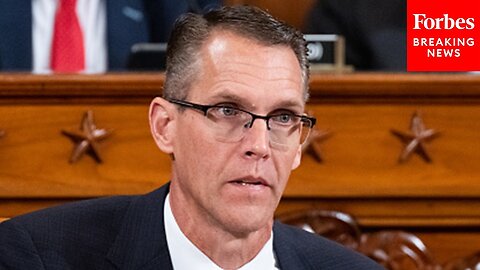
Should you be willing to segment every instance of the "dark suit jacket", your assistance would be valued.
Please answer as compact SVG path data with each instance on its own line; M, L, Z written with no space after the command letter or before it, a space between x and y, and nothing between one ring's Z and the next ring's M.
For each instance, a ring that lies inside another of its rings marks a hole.
M0 223L0 269L23 269L27 270L50 269L173 269L165 235L163 214L164 202L169 186L165 186L151 193L141 196L123 196L83 201L28 214ZM284 270L320 269L351 270L360 269L373 270L382 268L361 255L330 241L299 229L276 222L274 226L274 237L273 244L280 268Z
M114 70L125 69L131 46L136 43L143 42L165 42L177 17L185 12L192 11L199 12L219 6L222 0L105 0L107 9L107 36L108 58L108 70ZM7 70L28 71L32 70L32 11L31 0L1 0L0 5L0 70Z
M387 1L381 0L317 0L310 13L306 22L304 31L307 33L334 34L340 34L344 36L346 41L346 61L357 69L362 70L373 70L406 71L406 0L391 0Z

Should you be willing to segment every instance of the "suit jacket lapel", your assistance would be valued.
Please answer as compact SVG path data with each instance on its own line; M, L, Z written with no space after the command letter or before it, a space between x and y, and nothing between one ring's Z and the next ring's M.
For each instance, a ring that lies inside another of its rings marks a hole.
M168 184L155 191L146 195L137 197L133 200L126 213L122 223L120 231L115 240L107 255L107 259L119 269L136 269L149 270L157 269L168 270L173 269L165 234L163 209L164 211L164 201L169 189L169 184ZM290 238L289 234L286 230L285 225L275 222L273 228L274 233L273 246L280 269L285 270L295 270L304 264L302 256L298 253Z
M32 8L31 1L0 1L0 9L5 11L0 19L0 32L2 36L0 39L0 70L32 70Z
M291 259L288 258L293 255L288 251L287 248L289 244L285 238L285 237L281 235L281 232L278 226L277 222L275 222L273 228L273 246L276 257L277 263L279 268L283 270L289 269L293 269Z
M133 200L126 213L119 233L116 238L106 258L120 269L173 269L165 235L163 211L164 205L164 201L169 189L168 184L153 192L146 195L137 197Z
M291 239L291 234L288 233L286 225L284 225L278 222L275 222L273 228L273 237L274 235L273 244L274 250L278 266L282 270L310 269L307 263L307 258L303 258L301 252L295 247L294 243L294 239Z

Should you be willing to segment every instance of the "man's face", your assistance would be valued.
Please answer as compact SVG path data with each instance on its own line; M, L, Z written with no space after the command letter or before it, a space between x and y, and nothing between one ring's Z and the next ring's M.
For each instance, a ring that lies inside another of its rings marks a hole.
M233 143L220 142L213 137L214 131L205 116L199 111L187 109L183 111L176 111L173 147L174 162L171 189L172 202L188 213L193 220L201 218L212 226L236 234L248 233L271 227L274 213L288 180L291 170L299 166L300 154L300 146L296 145L285 149L271 147L266 122L261 119L257 119L241 140ZM284 110L288 110L300 115L304 111L303 90L300 67L292 49L282 46L268 47L246 38L227 32L216 31L207 41L200 54L200 74L189 92L187 100L194 103L208 105L229 104L260 115L265 115Z

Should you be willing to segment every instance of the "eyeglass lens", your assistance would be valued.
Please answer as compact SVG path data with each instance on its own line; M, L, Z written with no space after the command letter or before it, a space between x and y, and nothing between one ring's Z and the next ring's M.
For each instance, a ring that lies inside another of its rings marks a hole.
M216 139L223 142L236 142L242 139L248 131L254 120L252 115L246 112L232 108L221 108L213 107L207 111L206 116ZM277 123L271 118L268 119L269 137L272 146L277 146L283 148L290 146L297 146L304 143L310 131L311 123L301 121L300 117L292 115L290 122L284 123ZM262 119L254 119L258 121Z

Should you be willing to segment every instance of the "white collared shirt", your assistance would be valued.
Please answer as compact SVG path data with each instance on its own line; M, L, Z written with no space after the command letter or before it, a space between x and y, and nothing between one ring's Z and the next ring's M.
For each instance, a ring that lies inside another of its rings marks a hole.
M107 71L107 52L106 19L106 2L103 0L77 0L76 7L77 14L83 35L85 52L85 73L101 73ZM32 40L33 44L32 48L33 52L32 57L34 73L50 73L51 46L52 42L55 16L59 0L32 0Z
M186 237L180 229L172 213L169 201L169 196L168 194L165 201L164 214L165 229L167 242L174 270L189 270L193 269L198 270L220 270L222 269L211 260ZM273 231L271 237L257 255L249 262L237 270L279 270L276 266L276 261L273 249Z

